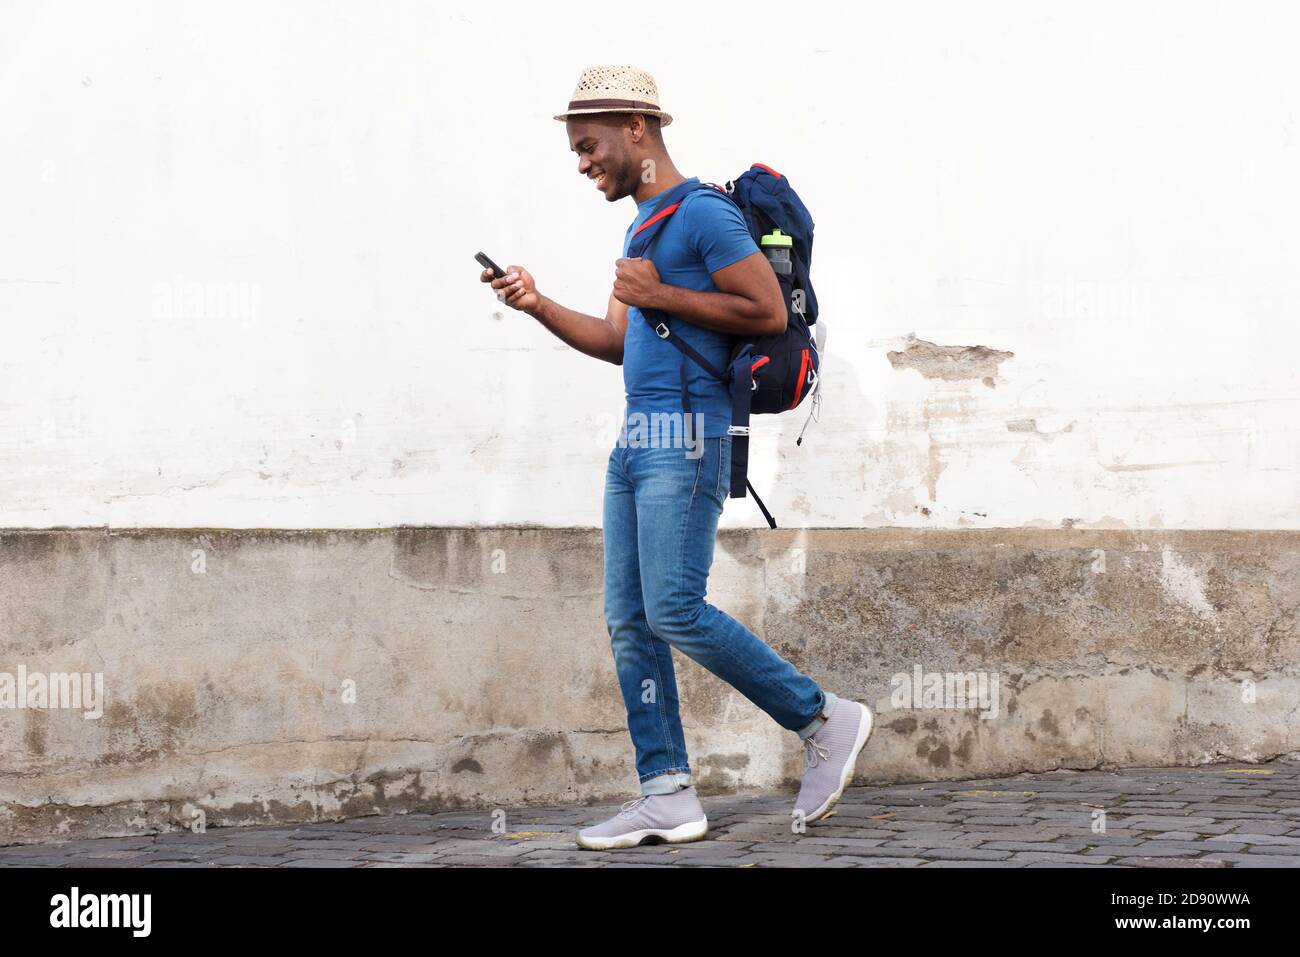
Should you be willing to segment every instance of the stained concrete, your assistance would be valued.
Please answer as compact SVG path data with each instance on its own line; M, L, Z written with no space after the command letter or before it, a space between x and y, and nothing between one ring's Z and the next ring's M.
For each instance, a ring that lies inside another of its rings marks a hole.
M0 842L134 834L186 827L323 820L383 813L612 800L635 793L632 753L601 613L601 533L592 529L442 528L345 531L52 530L0 532L0 671L103 673L104 716L88 720L80 711L0 708ZM1196 765L1222 760L1261 761L1300 749L1299 532L826 529L722 532L709 596L828 688L874 705L880 723L856 779L861 783L951 780L1067 768ZM796 740L726 685L679 655L686 736L702 792L794 786L803 764ZM998 713L985 720L975 708L899 708L895 677L919 668L925 672L975 672L999 682Z

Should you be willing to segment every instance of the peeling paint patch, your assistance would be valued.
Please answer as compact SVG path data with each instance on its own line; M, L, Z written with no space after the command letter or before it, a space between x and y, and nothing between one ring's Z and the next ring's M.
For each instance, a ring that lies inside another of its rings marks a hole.
M1034 434L1050 441L1060 435L1072 432L1078 421L1073 421L1068 425L1054 432L1045 432L1041 430L1035 418L1009 420L1006 424L1008 431L1012 432Z
M945 346L908 336L907 347L900 351L887 352L887 358L895 369L914 369L926 378L954 381L979 379L987 386L993 387L999 364L1014 357L1014 353L992 349L985 346Z
M1205 597L1205 585L1196 571L1184 562L1167 544L1161 548L1161 569L1160 578L1161 584L1167 595L1175 601L1189 608L1201 618L1213 618L1216 612Z
M938 445L931 441L929 449L927 473L927 488L930 502L937 502L937 487L938 481L946 466L940 457Z

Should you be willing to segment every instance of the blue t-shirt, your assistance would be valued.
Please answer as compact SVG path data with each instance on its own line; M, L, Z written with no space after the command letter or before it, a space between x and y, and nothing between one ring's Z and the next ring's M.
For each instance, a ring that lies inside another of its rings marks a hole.
M704 292L718 292L710 274L758 252L742 213L728 197L713 189L691 191L661 229L650 253L663 283ZM649 416L654 413L683 413L680 368L682 352L658 337L636 307L629 307L623 366L626 397L624 428L633 412ZM731 400L726 384L715 379L693 361L686 359L688 386L692 411L703 415L705 439L725 435L731 420ZM725 370L734 344L734 336L696 326L677 316L671 321L672 330L720 370ZM638 214L628 229L623 248L625 258L634 232L655 211L660 195L638 204Z

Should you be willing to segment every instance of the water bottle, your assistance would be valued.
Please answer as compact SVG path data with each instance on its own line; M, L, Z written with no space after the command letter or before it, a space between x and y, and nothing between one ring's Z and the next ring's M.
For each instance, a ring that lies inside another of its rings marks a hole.
M792 272L792 264L791 257L793 241L792 237L775 228L772 232L761 237L761 244L762 250L778 276L790 276Z

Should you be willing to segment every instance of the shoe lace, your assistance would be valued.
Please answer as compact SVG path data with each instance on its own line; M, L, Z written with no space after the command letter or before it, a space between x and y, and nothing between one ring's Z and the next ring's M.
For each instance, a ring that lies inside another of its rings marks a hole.
M650 795L644 795L623 804L618 816L625 818L631 818L642 804L649 800Z
M809 769L816 766L820 760L829 760L831 753L829 748L814 740L813 735L805 740L805 768Z

